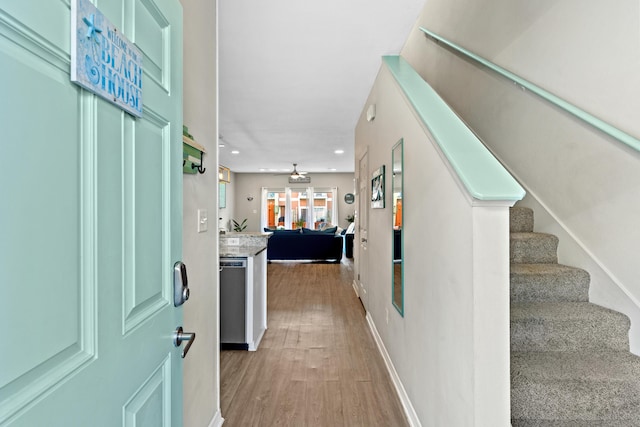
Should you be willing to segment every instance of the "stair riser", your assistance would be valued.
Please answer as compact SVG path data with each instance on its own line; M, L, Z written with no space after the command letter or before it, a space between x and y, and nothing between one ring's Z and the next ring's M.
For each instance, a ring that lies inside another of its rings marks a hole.
M528 208L512 208L510 211L510 232L532 232L534 225L534 215L532 210Z
M545 321L541 319L523 319L511 322L511 351L569 351L602 350L628 351L629 347L628 334L628 325L615 321L615 319L593 320L588 321L577 319L570 321Z
M538 234L534 234L527 235L511 236L510 245L510 259L511 263L533 264L542 263L558 263L557 254L558 240L555 236Z
M555 280L548 278L533 281L529 278L521 280L512 276L511 283L511 302L517 303L536 302L588 302L588 296L589 284L578 284L574 283L564 284L562 280Z
M526 420L583 421L635 420L637 423L640 412L640 385L631 381L550 381L539 383L525 381L512 384L511 396L512 400L512 418ZM616 425L609 422L608 426ZM544 424L528 424L532 425L546 425ZM513 425L526 425L514 423Z

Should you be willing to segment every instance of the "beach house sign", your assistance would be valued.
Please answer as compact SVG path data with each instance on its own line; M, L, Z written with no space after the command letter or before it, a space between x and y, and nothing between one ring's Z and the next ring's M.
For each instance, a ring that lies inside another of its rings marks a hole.
M143 92L142 79L143 74L142 61L143 57L139 49L111 24L97 8L87 0L72 0L71 5L71 81L109 101L133 115L138 117L142 117L143 105L142 96Z

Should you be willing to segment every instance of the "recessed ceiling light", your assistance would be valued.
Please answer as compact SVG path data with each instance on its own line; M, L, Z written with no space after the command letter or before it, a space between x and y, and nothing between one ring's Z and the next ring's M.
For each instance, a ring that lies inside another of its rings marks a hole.
M220 143L219 146L220 148L224 148L226 146L224 144Z
M237 154L241 153L237 150L233 150L232 152L231 150L231 154Z
M330 171L337 171L337 169L335 168L329 168Z
M260 172L264 172L268 169L262 168L260 168L259 170Z
M344 150L340 149L338 149L333 152L336 154L344 154Z

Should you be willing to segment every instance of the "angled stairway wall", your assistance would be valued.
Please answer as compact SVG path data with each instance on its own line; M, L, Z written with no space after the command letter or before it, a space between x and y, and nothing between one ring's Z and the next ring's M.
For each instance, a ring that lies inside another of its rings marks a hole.
M551 3L507 2L500 0L432 0L427 3L401 54L433 86L527 190L526 204L541 208L546 213L540 229L564 235L559 251L562 259L593 271L590 292L591 301L622 312L631 318L631 350L640 355L640 266L636 261L640 227L634 226L640 216L640 198L636 197L640 180L640 153L632 149L482 67L467 60L429 39L417 27L422 26L530 81L635 137L640 137L640 122L634 119L632 112L640 110L640 81L632 76L640 74L640 46L637 42L640 29L638 1L623 0L614 7L564 0ZM603 34L615 34L615 40L601 38ZM594 31L593 22L599 22L598 31Z

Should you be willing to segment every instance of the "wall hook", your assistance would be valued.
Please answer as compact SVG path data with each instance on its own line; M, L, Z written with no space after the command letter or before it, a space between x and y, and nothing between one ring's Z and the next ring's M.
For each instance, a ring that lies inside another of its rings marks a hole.
M205 173L206 169L207 168L202 167L203 163L203 152L200 152L200 165L196 165L195 163L190 164L192 169L197 169L197 171L201 174Z

